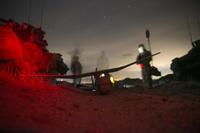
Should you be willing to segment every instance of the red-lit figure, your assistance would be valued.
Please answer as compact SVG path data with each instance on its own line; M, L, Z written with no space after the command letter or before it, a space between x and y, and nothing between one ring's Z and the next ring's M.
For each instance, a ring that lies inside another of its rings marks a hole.
M137 64L139 64L141 68L142 72L142 76L144 87L149 88L153 87L152 86L152 81L151 72L151 68L150 61L152 60L151 53L152 52L150 52L147 50L146 50L144 45L142 44L141 43L138 47L139 55L138 55L136 60L137 62Z

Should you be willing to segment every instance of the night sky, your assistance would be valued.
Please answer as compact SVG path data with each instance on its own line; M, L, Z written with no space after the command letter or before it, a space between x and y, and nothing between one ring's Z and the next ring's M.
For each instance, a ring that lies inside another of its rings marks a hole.
M176 57L179 57L185 54L191 47L187 26L187 17L189 20L194 40L200 38L200 27L198 24L198 20L200 21L200 0L44 0L43 28L46 32L46 38L49 44L48 49L54 52L58 52L62 54L66 63L70 65L71 54L74 48L80 49L81 61L84 67L84 72L92 71L95 70L97 60L101 53L101 51L105 51L109 60L110 68L129 63L134 61L138 53L137 48L138 44L142 43L147 44L147 41L145 37L145 30L148 29L151 31L151 41L153 53L160 51L162 54L154 58L153 64L159 68L164 75L171 72L170 69L171 60ZM6 19L10 18L20 23L28 21L29 0L1 0L0 9L0 17ZM35 26L40 26L41 18L41 0L32 0L30 23ZM114 74L116 78L131 77L140 77L139 67L135 66Z

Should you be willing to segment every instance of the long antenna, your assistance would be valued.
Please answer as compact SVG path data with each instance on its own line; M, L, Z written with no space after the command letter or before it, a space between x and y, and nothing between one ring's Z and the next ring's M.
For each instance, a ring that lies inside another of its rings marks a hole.
M193 39L191 29L189 21L189 17L187 17L187 26L190 39L191 43L192 47L193 45L192 46Z
M200 34L200 17L198 15L197 17L197 23L199 32Z
M29 0L28 3L28 19L27 17L28 21L27 19L28 23L30 23L31 13L32 1L33 0Z
M146 34L147 42L149 49L150 53L152 53L151 45L150 38L150 30L148 29L146 29ZM153 64L153 57L152 59L152 66Z
M146 36L149 49L150 52L152 52L151 48L150 37L150 32L147 28L146 32Z
M41 13L40 26L42 27L43 26L43 22L44 10L44 0L41 0Z

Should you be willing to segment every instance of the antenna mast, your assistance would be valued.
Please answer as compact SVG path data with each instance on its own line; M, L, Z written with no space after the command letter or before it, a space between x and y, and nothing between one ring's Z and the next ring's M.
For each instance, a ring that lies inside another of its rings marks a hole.
M189 17L187 17L187 26L190 39L191 43L192 47L193 45L192 46L193 39L191 29L189 21Z
M199 32L200 34L200 17L198 15L197 17L197 23Z
M28 5L28 23L30 23L31 13L32 1L33 0L29 0Z
M44 0L41 0L41 13L40 24L41 28L43 26L43 22L44 10Z
M146 34L147 42L149 49L150 53L152 53L151 45L150 38L150 30L148 29L146 29ZM152 59L152 66L153 64L153 57Z

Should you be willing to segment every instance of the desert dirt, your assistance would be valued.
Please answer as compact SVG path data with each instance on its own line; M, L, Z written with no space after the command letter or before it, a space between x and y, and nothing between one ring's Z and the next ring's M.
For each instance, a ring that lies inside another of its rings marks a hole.
M199 93L200 89L198 85L177 83L173 83L150 90L139 87L128 89L123 89L113 90L110 94L104 95L98 95L92 92L79 91L71 86L67 84L60 86L51 86L47 85L41 86L39 84L31 87L27 85L20 85L19 83L14 85L2 84L0 86L0 132L18 133L123 133L170 133L200 133L200 97Z

